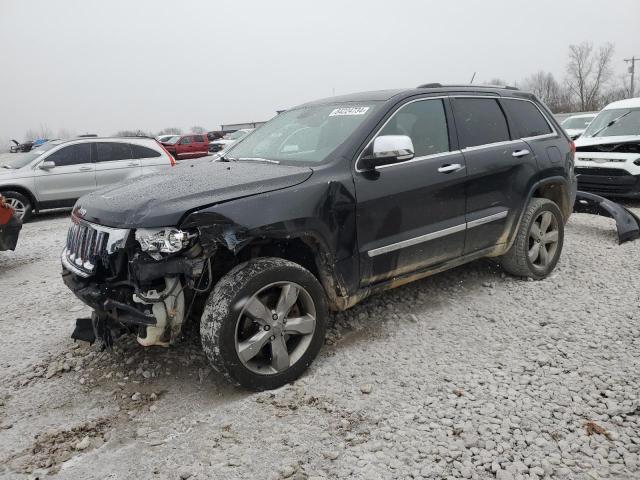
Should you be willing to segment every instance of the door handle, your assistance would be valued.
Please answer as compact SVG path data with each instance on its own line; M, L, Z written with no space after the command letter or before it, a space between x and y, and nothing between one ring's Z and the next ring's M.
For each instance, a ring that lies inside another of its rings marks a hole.
M443 173L450 173L461 169L464 168L461 164L446 164L438 168L438 172Z
M81 167L80 166L79 171L90 171L94 168L90 167Z
M522 150L513 151L512 156L517 158L525 156L530 154L530 151L526 149L522 149Z

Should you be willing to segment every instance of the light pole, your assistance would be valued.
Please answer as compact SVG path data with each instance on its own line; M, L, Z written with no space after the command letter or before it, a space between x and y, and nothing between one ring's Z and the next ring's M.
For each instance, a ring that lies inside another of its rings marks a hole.
M640 58L635 58L637 57L633 56L629 59L624 59L625 62L630 63L630 65L628 70L631 75L630 90L630 97L633 98L634 96L634 81L635 67L635 63L636 61L640 61Z

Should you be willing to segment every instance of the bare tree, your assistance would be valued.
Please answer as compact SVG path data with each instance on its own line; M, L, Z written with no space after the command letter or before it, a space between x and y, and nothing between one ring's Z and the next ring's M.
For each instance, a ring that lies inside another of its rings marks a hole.
M181 135L182 133L182 129L175 127L169 127L163 129L158 132L158 135Z
M73 132L68 129L64 128L59 128L57 137L61 139L66 139L74 137L75 135Z
M128 130L124 129L126 130L121 130L117 132L114 136L122 136L126 137L137 136L151 136L147 133L140 129L136 130Z
M596 51L591 43L585 42L578 45L569 45L569 62L567 66L567 84L572 93L576 97L578 106L581 111L597 110L602 106L603 102L602 92L611 75L611 63L614 50L613 44L608 43L602 46Z
M506 86L508 85L506 81L497 77L495 77L485 83L488 85L502 86Z
M552 112L556 113L563 112L569 112L573 110L573 106L571 100L571 93L567 87L560 84L550 72L540 71L526 78L522 83L522 89L532 92L550 108Z
M40 124L40 127L35 129L31 128L26 131L25 136L25 141L33 141L39 139L49 139L53 137L51 130L44 124Z
M192 127L191 128L191 133L199 134L203 134L207 132L207 131L204 127L198 126L194 126Z

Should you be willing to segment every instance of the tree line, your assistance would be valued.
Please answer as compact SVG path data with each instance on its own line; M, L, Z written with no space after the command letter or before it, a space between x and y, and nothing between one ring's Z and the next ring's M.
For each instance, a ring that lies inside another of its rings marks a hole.
M523 90L532 92L540 99L555 113L561 113L591 111L597 111L613 101L629 98L632 91L630 77L625 74L616 76L612 63L615 48L613 44L607 43L597 48L590 42L584 42L577 45L570 45L565 74L559 81L551 72L541 70L529 76L515 86ZM500 85L507 85L503 80L496 78L489 83Z

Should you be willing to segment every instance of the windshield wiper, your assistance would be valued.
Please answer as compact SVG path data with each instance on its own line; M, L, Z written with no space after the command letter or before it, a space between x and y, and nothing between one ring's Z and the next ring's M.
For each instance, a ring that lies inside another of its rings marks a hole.
M626 116L633 112L630 109L629 111L612 120L592 134L591 137L595 137L600 133L606 129L610 127L616 123L621 119Z
M280 162L276 160L267 159L256 157L241 157L236 159L232 159L232 160L241 161L253 161L264 162L268 163L279 164Z

